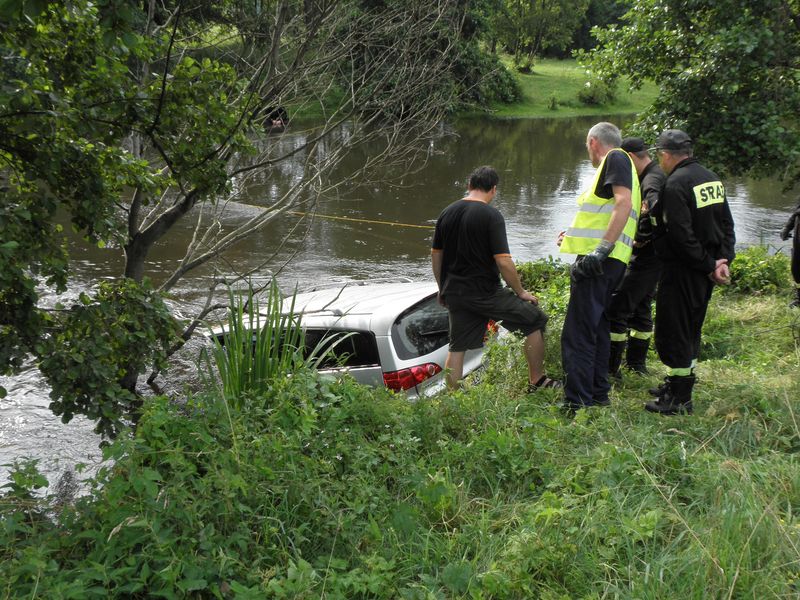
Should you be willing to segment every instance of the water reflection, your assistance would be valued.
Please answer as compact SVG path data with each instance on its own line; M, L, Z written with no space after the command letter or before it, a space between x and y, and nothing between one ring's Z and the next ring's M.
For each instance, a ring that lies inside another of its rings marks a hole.
M425 149L430 160L415 173L399 177L400 168L387 168L381 183L342 186L318 199L307 197L297 212L318 214L315 218L298 214L286 215L230 250L219 260L195 272L174 288L171 301L180 313L188 315L203 301L213 272L268 274L285 265L279 277L283 289L303 288L352 279L392 278L430 279L429 252L433 224L441 210L465 192L465 178L477 165L492 164L502 175L496 203L506 218L511 249L516 260L529 260L557 253L556 234L567 226L575 211L575 199L595 173L585 153L585 135L597 118L574 119L508 120L472 120L441 126L440 136ZM44 471L52 477L65 467L80 462L98 463L100 456L90 423L77 418L66 427L48 411L48 391L33 369L17 377L2 380L10 395L0 402L0 465L22 456L42 457ZM304 162L310 158L302 148L313 130L288 132L263 142L276 157L293 153L292 159L234 182L234 189L240 193L238 202L227 204L223 221L229 226L245 221L291 191L293 186L305 177ZM735 220L738 246L764 242L779 244L777 234L794 204L794 196L782 192L780 182L736 180L726 181ZM74 262L74 293L121 272L121 249L96 249L74 239L70 249ZM186 223L155 249L150 275L158 284L176 267L193 232L192 223ZM377 143L356 148L331 176L335 179L358 171L381 147ZM352 134L345 125L325 144L324 151L334 152ZM193 368L193 347L179 357L184 375ZM179 391L183 381L173 377L167 384L171 391ZM0 467L0 484L7 478L7 469Z

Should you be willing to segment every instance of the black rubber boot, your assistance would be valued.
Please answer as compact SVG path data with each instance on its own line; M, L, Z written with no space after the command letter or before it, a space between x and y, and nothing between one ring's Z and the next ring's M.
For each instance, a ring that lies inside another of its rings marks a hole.
M625 353L626 343L625 341L611 341L609 359L609 365L608 372L610 376L616 379L621 379L620 368L622 362L623 354Z
M649 394L655 397L659 397L663 396L666 392L668 388L669 384L669 377L665 377L664 382L653 388L649 388L648 391Z
M682 413L691 414L693 410L692 403L692 390L696 380L695 376L669 376L665 394L655 400L646 403L645 408L648 411L665 415L673 415Z
M627 343L626 364L629 369L639 374L647 374L646 360L649 344L649 339L642 339L633 337L629 337Z
M655 397L660 397L664 395L669 385L669 377L665 377L664 382L653 388L649 388L648 391L649 394ZM695 384L697 381L696 376L692 375L695 379Z

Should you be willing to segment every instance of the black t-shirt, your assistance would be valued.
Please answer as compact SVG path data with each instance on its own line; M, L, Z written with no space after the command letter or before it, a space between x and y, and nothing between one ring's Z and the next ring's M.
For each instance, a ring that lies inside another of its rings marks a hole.
M631 158L624 151L615 149L608 153L603 167L604 171L600 175L598 187L595 192L598 197L610 199L614 197L612 185L618 185L633 190Z
M498 268L495 261L497 255L510 255L507 238L504 218L497 209L480 201L460 200L453 203L442 212L437 220L431 249L443 252L441 279L441 295L476 296L490 294L501 286Z

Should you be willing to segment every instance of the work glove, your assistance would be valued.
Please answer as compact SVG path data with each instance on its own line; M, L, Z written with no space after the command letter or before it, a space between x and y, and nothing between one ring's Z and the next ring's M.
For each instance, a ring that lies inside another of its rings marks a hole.
M598 277L603 274L603 263L612 251L616 245L605 240L601 240L597 247L591 252L583 256L578 258L571 268L571 277L573 281L577 281L588 278Z

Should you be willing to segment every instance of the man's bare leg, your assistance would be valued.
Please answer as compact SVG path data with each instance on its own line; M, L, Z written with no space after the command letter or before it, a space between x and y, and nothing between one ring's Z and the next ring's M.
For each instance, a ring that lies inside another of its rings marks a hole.
M526 336L524 343L524 353L528 364L529 374L529 383L535 383L539 381L544 374L543 359L544 361L544 340L542 330L537 330Z
M460 381L463 375L463 369L465 352L449 352L445 363L446 375L446 381L449 388L454 390L460 388Z

